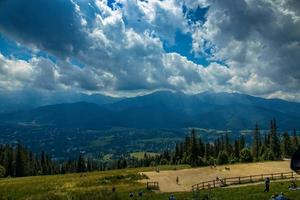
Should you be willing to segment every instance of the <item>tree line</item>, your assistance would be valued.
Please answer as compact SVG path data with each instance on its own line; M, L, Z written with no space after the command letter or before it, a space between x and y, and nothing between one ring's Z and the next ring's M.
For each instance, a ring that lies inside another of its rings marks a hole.
M177 143L174 150L167 151L160 155L155 157L150 157L149 155L145 154L143 159L140 160L140 164L144 166L152 166L160 164L188 164L192 166L203 166L243 162L251 162L273 160L281 160L285 158L290 158L299 146L300 141L295 129L290 136L287 131L279 134L276 120L274 119L270 121L270 130L266 133L262 134L258 124L255 125L252 135L252 141L250 144L246 144L245 138L243 134L231 141L228 133L225 134L213 141L204 141L201 137L197 135L196 130L192 129L190 133L185 137L184 141Z
M284 158L290 158L299 146L299 139L295 129L291 135L287 134L289 132L279 133L276 121L275 119L270 121L270 130L265 134L262 135L258 124L256 124L252 134L252 143L246 146L245 137L241 135L231 142L228 133L217 139L213 143L209 142L204 142L201 138L197 136L196 131L193 129L183 142L176 144L174 158L175 164L179 163L188 164L192 166L197 166L223 164L241 162L263 161L270 160L280 160Z
M118 168L116 164L115 165L97 160L90 158L86 158L85 159L83 155L79 155L77 159L70 159L66 161L56 161L51 158L51 156L42 151L39 155L34 153L24 146L19 143L15 145L10 145L6 144L4 145L0 145L0 177L21 177L26 176L47 175L60 174L92 171L99 170L105 170L114 168Z
M300 141L295 129L291 135L287 132L279 133L276 120L270 120L270 130L266 133L262 134L258 124L255 125L252 135L252 143L246 144L245 138L242 134L237 138L230 140L228 132L213 141L204 141L197 133L195 129L192 129L182 142L176 143L175 148L171 150L167 150L155 156L145 153L143 158L140 159L130 156L130 154L121 155L116 159L108 161L87 157L83 155L79 155L77 159L70 159L66 161L54 161L49 155L43 152L37 155L19 143L15 145L0 145L0 177L14 177L57 174L74 173L79 173L91 171L99 171L117 169L139 167L145 167L170 164L172 165L183 164L188 164L192 166L204 166L220 164L273 160L279 160L291 157L299 146Z

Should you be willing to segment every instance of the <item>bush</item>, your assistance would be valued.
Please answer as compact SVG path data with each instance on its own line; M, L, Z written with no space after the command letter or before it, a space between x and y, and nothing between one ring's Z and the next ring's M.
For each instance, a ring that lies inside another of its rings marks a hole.
M243 162L252 162L253 160L253 159L250 149L246 148L245 148L241 150L240 155L240 161Z
M6 173L6 169L1 165L0 166L0 178L3 178L4 177Z
M217 163L215 158L211 157L210 157L207 162L209 166L210 165L215 165Z
M218 156L217 160L218 164L226 164L229 162L228 159L229 161L227 153L225 151L221 151Z
M275 160L275 156L273 152L269 149L266 149L266 150L262 156L262 160L271 160L271 161Z

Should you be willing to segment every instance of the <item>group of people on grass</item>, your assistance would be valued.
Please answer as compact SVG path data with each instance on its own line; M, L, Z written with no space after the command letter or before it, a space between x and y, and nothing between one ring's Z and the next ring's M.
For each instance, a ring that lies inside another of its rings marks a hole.
M279 194L272 195L270 200L288 200L288 199L282 192ZM265 181L265 188L264 192L269 192L270 190L270 179L268 176ZM300 189L297 185L295 179L293 182L292 180L292 184L289 186L289 190L295 190Z
M272 195L270 200L288 200L288 199L282 192L279 194ZM265 187L264 192L269 192L270 190L270 184L271 182L269 177L268 176L265 180ZM296 190L300 189L300 187L297 186L295 181L292 181L292 183L289 187L290 190ZM169 197L169 200L176 200L175 196L172 193ZM143 196L143 192L141 192L141 191L137 193L137 196L140 198L144 197ZM133 192L130 192L129 195L130 199L133 199L135 195ZM179 178L177 175L176 179L176 183L179 184ZM112 189L112 192L116 192L116 188L114 186ZM217 179L219 179L218 176Z

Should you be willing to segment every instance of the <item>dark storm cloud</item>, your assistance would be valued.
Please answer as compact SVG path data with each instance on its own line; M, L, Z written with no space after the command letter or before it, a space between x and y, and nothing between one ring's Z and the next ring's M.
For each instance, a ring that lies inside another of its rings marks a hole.
M68 0L0 0L0 31L12 37L18 41L29 45L33 45L40 49L42 49L53 53L56 55L64 57L70 54L76 53L81 50L84 50L85 44L85 36L81 22L81 18L76 11L75 4Z
M255 94L266 94L280 91L286 93L298 95L300 91L300 28L299 0L274 1L262 0L258 1L252 0L226 0L224 1L210 1L210 8L207 15L207 21L204 25L205 34L204 38L208 40L217 47L214 55L217 59L226 60L228 65L233 73L237 76L232 83L233 87L240 91ZM255 82L261 82L259 88Z

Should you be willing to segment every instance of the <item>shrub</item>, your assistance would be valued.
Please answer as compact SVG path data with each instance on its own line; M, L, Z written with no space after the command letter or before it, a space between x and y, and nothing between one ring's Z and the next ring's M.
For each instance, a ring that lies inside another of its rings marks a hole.
M0 166L0 178L4 177L6 173L6 169L1 165Z
M253 159L250 149L246 148L245 148L241 150L240 155L240 161L243 162L252 162L253 160Z
M218 156L217 160L218 164L226 164L230 161L228 161L228 156L226 152L225 151L221 151Z

